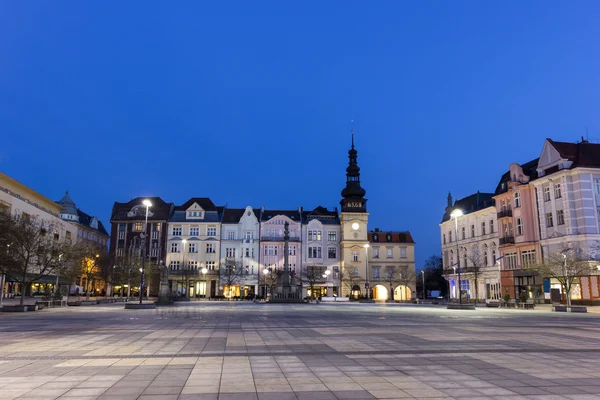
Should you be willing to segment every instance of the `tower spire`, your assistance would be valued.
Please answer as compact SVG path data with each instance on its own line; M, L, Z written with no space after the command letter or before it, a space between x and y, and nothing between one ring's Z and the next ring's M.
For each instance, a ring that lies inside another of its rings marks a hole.
M341 191L342 199L340 203L342 206L342 211L366 212L366 199L364 199L366 192L360 185L360 167L358 166L357 157L358 152L355 148L354 141L354 130L352 130L352 135L351 148L348 152L349 161L346 170L346 174L347 178L346 183L346 187Z

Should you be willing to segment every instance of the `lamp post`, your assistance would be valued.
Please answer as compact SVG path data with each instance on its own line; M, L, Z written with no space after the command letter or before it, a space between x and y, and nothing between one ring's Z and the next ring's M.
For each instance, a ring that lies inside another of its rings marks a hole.
M265 302L267 299L267 281L266 283L267 274L269 273L269 269L266 268L262 271L264 275L264 296Z
M567 266L567 250L564 250L560 253L562 253L563 259L564 260L563 267L563 278L565 282L565 293L567 302L567 306L570 310L571 306L570 289L570 285Z
M421 270L422 276L423 287L423 291L422 295L424 301L426 297L425 294L425 271L423 270Z
M326 283L326 294L328 297L328 293L327 293L329 285L328 280L328 278L331 273L331 271L327 269L327 270L324 271L323 278L325 279Z
M462 210L456 209L451 213L451 217L455 219L455 231L456 249L457 257L458 279L458 286L459 302L462 306L462 298L460 268L459 243L458 245L458 218L463 215Z
M188 240L184 239L182 241L183 246L182 251L182 287L184 295L184 297L188 297L187 293L189 289L188 287L184 287L184 285L187 285L187 280L186 278L188 277L185 264L186 259L185 258L185 253L187 241Z
M363 246L365 249L365 256L366 268L366 272L365 277L366 275L366 280L365 287L367 291L367 300L370 300L371 296L370 295L369 274L368 267L368 248L370 247L368 243L367 243Z
M206 298L207 283L206 278L206 274L208 271L206 267L203 267L201 271L203 275L203 279L205 284L205 290L204 288L205 293L204 294L204 298Z
M145 275L145 263L147 243L147 228L149 208L153 205L148 199L143 200L143 204L146 208L145 217L145 221L143 229L143 240L144 238L143 253L141 271L140 293L139 294L139 304L142 304Z

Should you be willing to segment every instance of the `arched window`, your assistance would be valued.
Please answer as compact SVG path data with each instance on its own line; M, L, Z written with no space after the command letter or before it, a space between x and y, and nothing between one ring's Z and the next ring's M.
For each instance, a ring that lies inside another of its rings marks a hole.
M482 258L483 256L482 262L483 260L483 265L486 266L488 265L488 248L487 244L484 244L483 247L483 253Z

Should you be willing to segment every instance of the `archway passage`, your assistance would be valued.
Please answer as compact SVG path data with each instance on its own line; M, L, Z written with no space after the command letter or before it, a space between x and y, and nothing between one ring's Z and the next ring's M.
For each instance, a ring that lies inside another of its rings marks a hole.
M388 300L388 290L385 286L381 285L375 285L373 289L373 299L383 301Z
M410 288L401 284L394 289L394 300L397 301L407 301L411 300L412 296L412 292Z

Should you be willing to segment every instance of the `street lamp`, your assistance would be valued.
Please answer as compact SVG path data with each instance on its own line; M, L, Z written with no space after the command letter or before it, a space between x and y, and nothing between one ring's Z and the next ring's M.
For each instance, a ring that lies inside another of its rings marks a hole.
M185 253L187 240L183 238L182 242L183 246L182 251L182 288L184 295L184 297L188 297L186 292L190 289L186 287L183 287L187 282L185 278L188 276L186 270L185 261Z
M456 209L451 213L450 217L455 219L455 232L456 248L457 258L458 276L459 304L463 305L462 304L462 298L460 268L459 243L458 245L458 218L462 216L463 214L462 210Z
M206 299L206 294L207 286L206 277L205 279L206 274L208 271L206 267L203 267L201 271L203 275L203 279L205 284L205 292L204 296Z
M365 243L363 247L365 248L365 252L366 272L366 279L365 288L367 292L367 300L369 300L371 296L370 295L369 277L368 264L368 248L370 247L368 243Z
M567 254L568 250L562 250L561 253L563 257L564 262L563 267L563 277L565 284L564 286L567 303L567 307L571 308L570 287L567 265Z
M270 272L269 269L265 268L263 271L264 276L265 274L264 281L264 287L265 289L264 294L264 298L266 302L267 298L267 288L266 275Z
M423 287L423 292L422 297L423 295L423 300L425 300L425 271L423 270L421 270L422 275Z
M147 244L147 228L149 209L152 205L151 200L146 199L141 203L146 207L145 218L145 223L143 229L143 233L142 233L144 241L143 250L142 264L141 271L141 278L139 298L139 304L142 304L145 273L145 263Z

